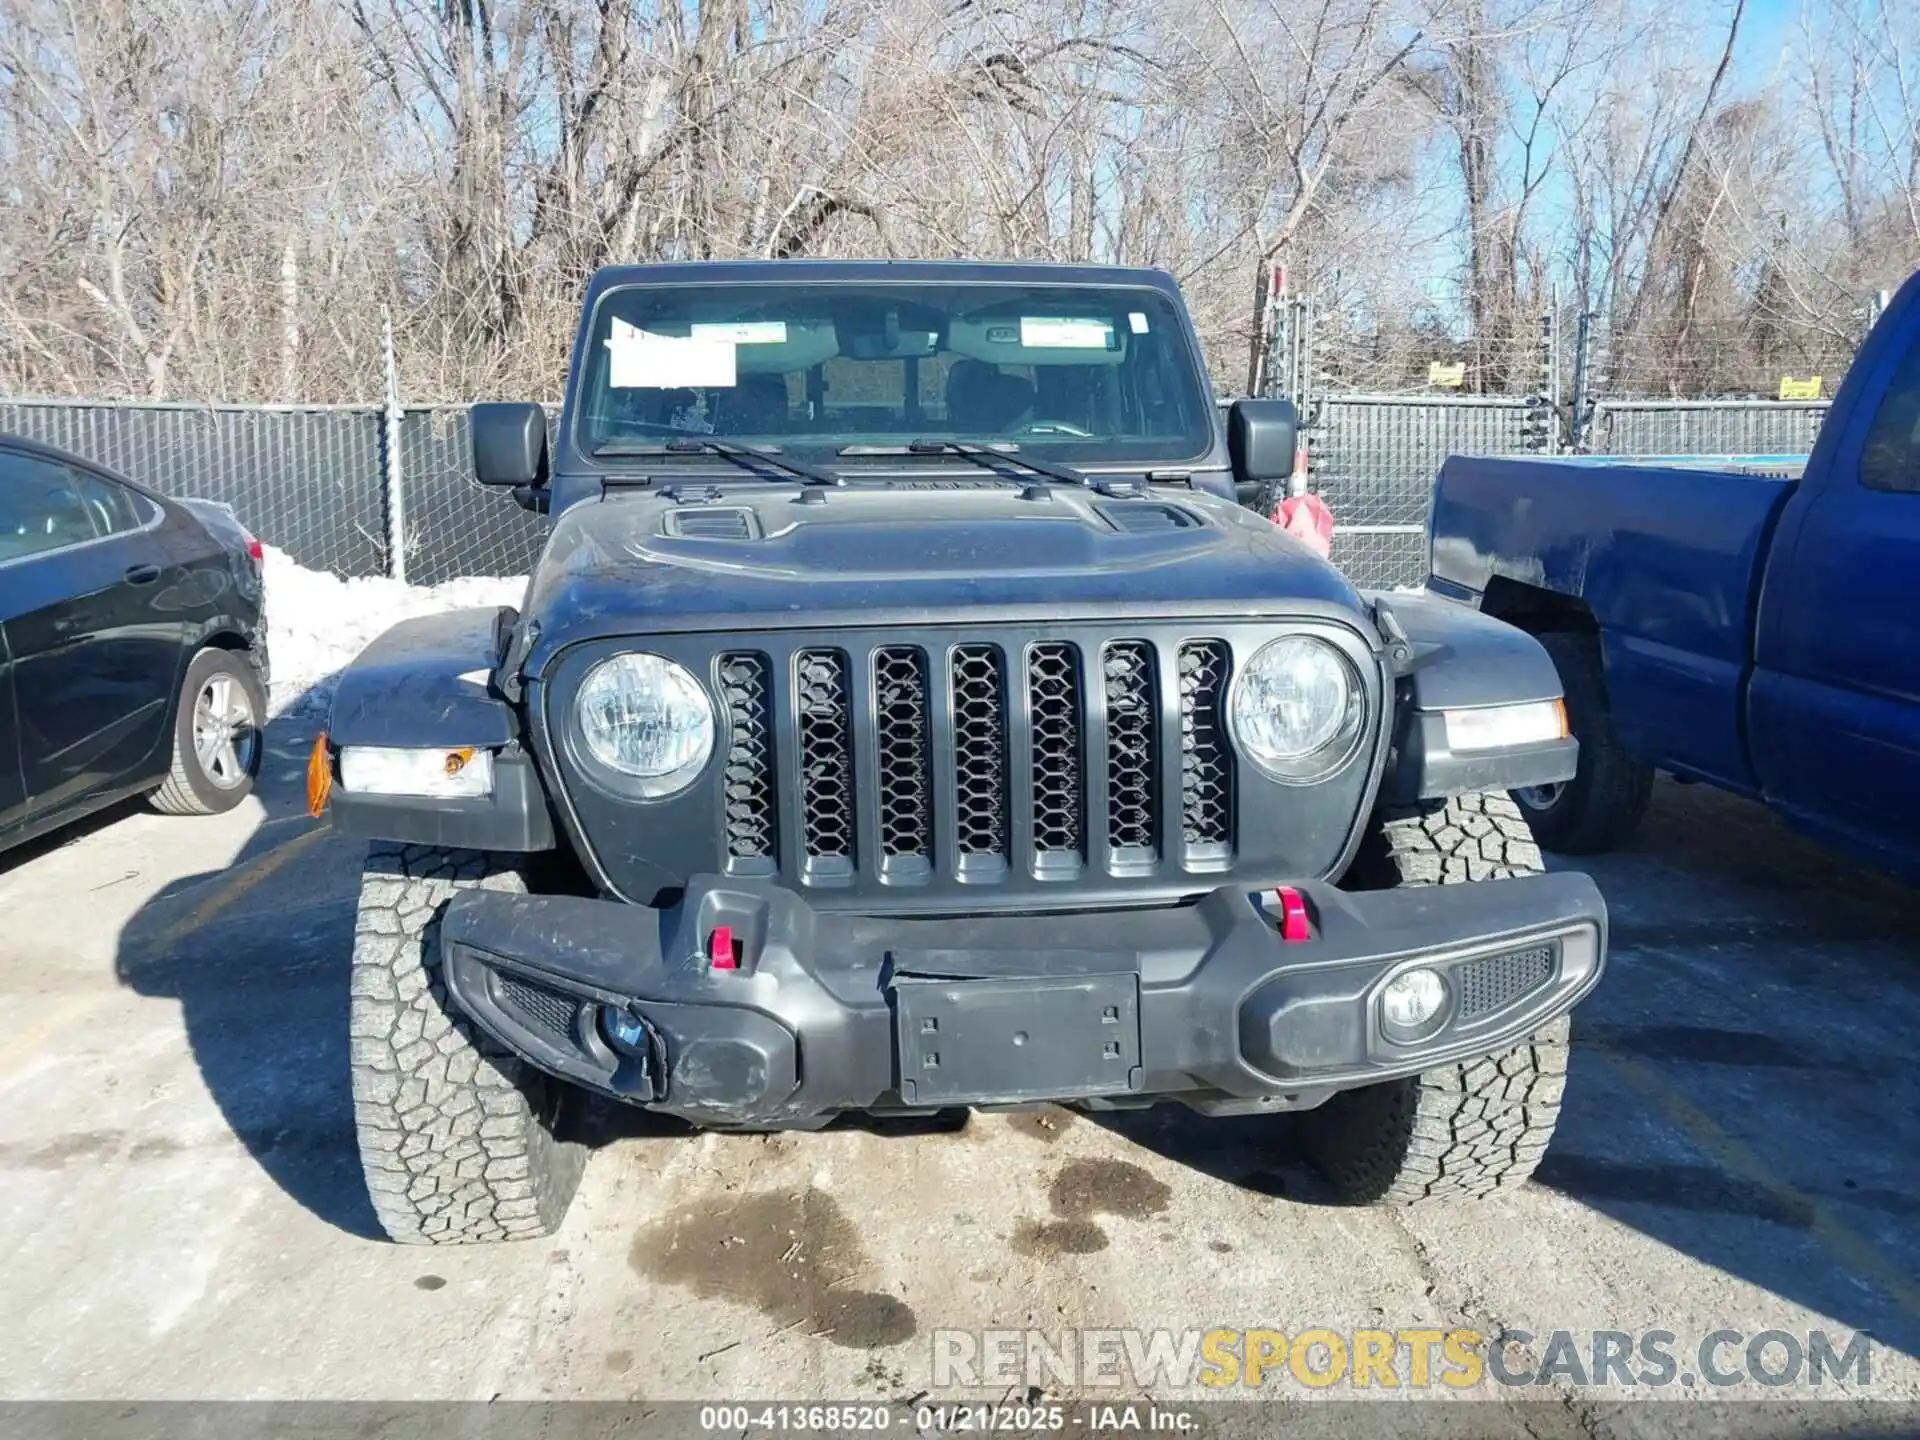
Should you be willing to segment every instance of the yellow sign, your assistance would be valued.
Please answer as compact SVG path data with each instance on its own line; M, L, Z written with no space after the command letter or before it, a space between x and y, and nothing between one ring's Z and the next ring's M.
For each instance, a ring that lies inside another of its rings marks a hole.
M1464 362L1447 363L1437 362L1430 362L1428 376L1428 385L1449 388L1460 388L1464 385L1466 368Z
M1803 380L1785 376L1780 377L1778 397L1781 400L1816 400L1821 398L1822 388L1822 377L1816 375Z

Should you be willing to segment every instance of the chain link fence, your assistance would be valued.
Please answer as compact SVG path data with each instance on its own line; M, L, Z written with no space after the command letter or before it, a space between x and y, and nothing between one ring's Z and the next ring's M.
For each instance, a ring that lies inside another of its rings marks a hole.
M1705 400L1601 400L1596 403L1588 448L1593 454L1649 456L1670 455L1805 455L1811 448L1830 403L1824 400L1800 402Z
M410 582L429 585L464 576L524 574L532 566L544 540L546 521L472 479L465 406L415 407L392 419L379 407L288 408L169 405L0 399L0 431L29 435L104 464L169 493L229 502L250 530L306 566L350 577L393 573L391 542L398 527ZM1360 587L1387 589L1423 583L1427 567L1425 532L1433 479L1447 455L1539 453L1535 401L1497 397L1326 394L1306 407L1312 483L1336 516L1333 558ZM1591 448L1615 455L1795 455L1809 450L1827 402L1604 401L1596 407ZM403 502L396 518L388 499L397 480Z
M1359 587L1384 589L1423 583L1428 568L1425 535L1433 480L1446 456L1458 453L1500 455L1528 453L1529 402L1523 399L1365 395L1326 395L1313 406L1307 430L1312 456L1311 483L1337 517L1332 558Z
M401 482L404 489L406 576L411 583L430 585L466 576L515 576L530 571L546 538L546 518L521 509L508 492L481 486L473 477L466 406L410 409L403 412L398 424ZM549 410L550 431L555 417Z
M384 428L381 412L373 407L271 408L4 400L0 402L0 432L23 435L93 460L171 495L199 497L229 503L249 530L283 549L302 565L351 577L384 574L387 569L386 515L382 475Z

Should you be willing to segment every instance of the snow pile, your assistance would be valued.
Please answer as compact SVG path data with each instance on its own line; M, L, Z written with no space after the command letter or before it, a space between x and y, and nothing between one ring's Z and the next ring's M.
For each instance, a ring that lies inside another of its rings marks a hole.
M526 577L462 578L431 587L411 586L386 577L342 578L304 568L276 547L264 548L265 604L271 672L270 716L324 714L338 673L380 634L400 620L462 607L520 605L525 595Z

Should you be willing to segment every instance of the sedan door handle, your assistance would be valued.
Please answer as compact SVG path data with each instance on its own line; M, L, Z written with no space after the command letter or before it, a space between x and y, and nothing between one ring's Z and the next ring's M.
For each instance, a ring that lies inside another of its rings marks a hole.
M124 573L124 579L128 584L143 585L156 581L161 573L160 567L152 564L138 564L128 568Z

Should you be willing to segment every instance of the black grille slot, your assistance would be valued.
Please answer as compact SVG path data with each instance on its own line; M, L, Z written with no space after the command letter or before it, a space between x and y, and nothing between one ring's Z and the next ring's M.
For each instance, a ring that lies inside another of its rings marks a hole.
M962 856L1006 856L1008 824L1005 691L999 648L991 645L957 646L952 655L951 696L954 719L955 809L958 848Z
M1153 851L1158 803L1157 698L1152 648L1145 642L1129 640L1110 643L1103 653L1102 666L1107 714L1106 729L1108 756L1108 840L1114 851Z
M1522 951L1475 960L1460 966L1454 974L1459 993L1457 1020L1468 1021L1497 1011L1547 983L1555 970L1555 946L1544 945Z
M845 656L835 650L806 650L796 655L797 687L794 710L800 737L802 825L806 855L811 859L852 860L854 840L852 753L852 721Z
M889 647L873 653L878 759L880 845L884 857L931 857L932 842L929 713L926 657L917 647Z
M1082 758L1082 700L1076 648L1066 643L1043 643L1029 648L1027 671L1032 741L1032 776L1034 817L1033 844L1036 855L1062 854L1084 859Z
M579 1002L570 997L501 972L495 972L501 998L524 1024L558 1042L571 1044L574 1020L579 1009Z
M700 538L745 540L753 538L754 531L749 511L737 508L693 509L673 512L669 519L675 534L685 538Z
M1224 845L1232 836L1232 764L1221 713L1230 666L1228 647L1218 640L1184 644L1179 651L1181 719L1182 834L1189 846Z
M719 671L728 716L729 736L724 778L727 854L737 859L777 859L778 810L774 778L771 703L767 660L759 654L729 654L721 657Z

